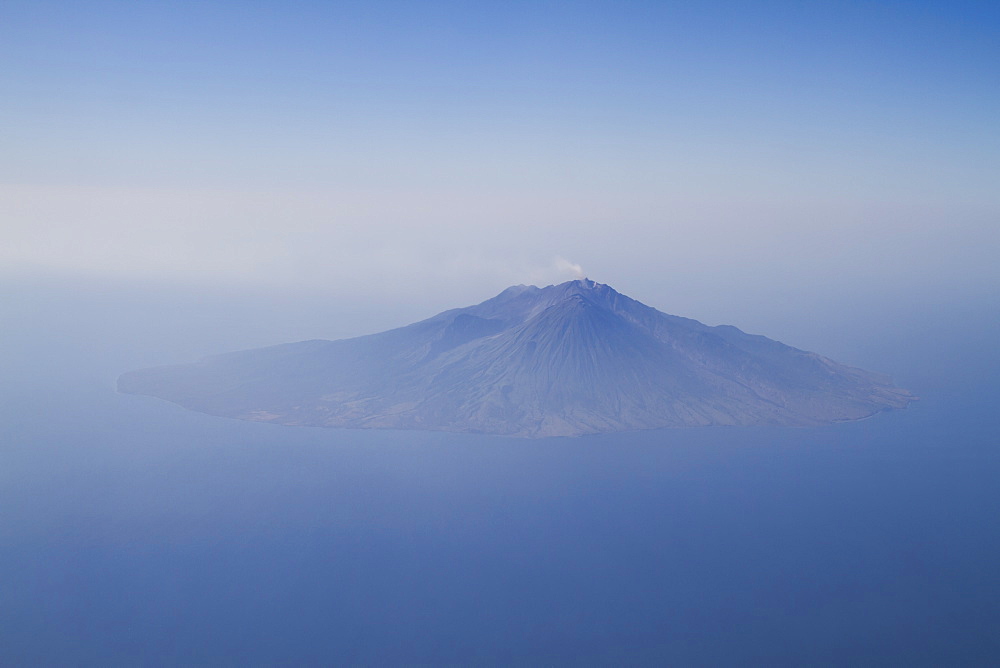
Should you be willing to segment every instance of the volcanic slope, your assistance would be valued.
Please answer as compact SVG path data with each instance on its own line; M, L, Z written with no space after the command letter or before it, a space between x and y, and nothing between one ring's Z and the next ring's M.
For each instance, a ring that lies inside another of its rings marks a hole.
M215 356L193 364L138 370L119 377L119 391L152 396L212 415L290 425L360 428L422 429L499 434L524 437L565 436L644 429L717 425L775 425L808 426L863 418L885 410L904 407L915 398L883 377L728 326L710 327L693 320L661 313L604 285L584 279L547 287L515 286L478 305L447 311L418 323L377 334L339 341L313 340Z

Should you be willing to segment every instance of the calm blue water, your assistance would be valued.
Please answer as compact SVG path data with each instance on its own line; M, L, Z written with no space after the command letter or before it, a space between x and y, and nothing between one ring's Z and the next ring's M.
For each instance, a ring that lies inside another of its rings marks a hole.
M923 399L909 410L824 429L703 429L536 441L426 433L360 432L277 427L203 416L151 399L115 394L114 378L129 368L257 343L244 335L250 312L220 312L217 305L123 293L97 295L49 286L46 291L5 291L0 413L0 662L7 665L520 663L525 664L995 664L1000 656L1000 422L997 411L1000 327L991 308L895 316L900 326L881 328L878 339L853 346L854 361L891 374Z

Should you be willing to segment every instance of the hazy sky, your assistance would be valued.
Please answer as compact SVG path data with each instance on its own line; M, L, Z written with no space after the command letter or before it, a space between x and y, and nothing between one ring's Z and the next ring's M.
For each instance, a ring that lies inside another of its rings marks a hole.
M0 266L8 276L39 273L307 289L383 299L440 295L449 306L478 301L515 282L549 283L570 278L577 263L588 276L675 312L724 294L730 301L773 295L799 303L815 295L981 292L1000 281L1000 4L951 2L499 2L190 2L31 2L0 3Z

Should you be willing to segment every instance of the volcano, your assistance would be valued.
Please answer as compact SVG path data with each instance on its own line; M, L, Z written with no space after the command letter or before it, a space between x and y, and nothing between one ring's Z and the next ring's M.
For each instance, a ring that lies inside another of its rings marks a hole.
M842 365L822 356L728 326L707 326L694 320L665 314L593 281L583 279L541 288L519 284L478 305L446 311L424 321L386 332L344 340L313 340L214 356L192 364L152 368L127 373L118 378L118 391L155 397L210 415L281 424L325 427L411 429L485 433L524 437L568 436L633 430L721 425L740 426L763 425L810 426L860 419L888 409L902 408L916 398L881 375Z

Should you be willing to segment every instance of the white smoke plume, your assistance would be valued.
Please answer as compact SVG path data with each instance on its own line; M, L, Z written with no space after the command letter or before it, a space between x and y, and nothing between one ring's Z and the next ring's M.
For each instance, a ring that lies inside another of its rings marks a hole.
M574 279L582 279L586 277L581 265L572 262L560 256L557 256L554 261L554 267L559 274L564 275L569 275Z

